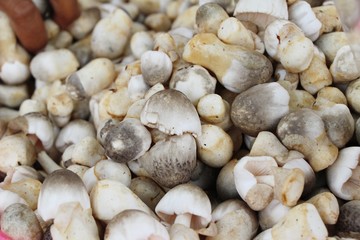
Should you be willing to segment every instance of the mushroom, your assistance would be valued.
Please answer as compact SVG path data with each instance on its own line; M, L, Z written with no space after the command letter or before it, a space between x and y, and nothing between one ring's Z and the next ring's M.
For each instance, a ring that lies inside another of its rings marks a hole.
M33 240L41 240L43 236L43 231L39 222L33 210L26 205L21 203L14 203L6 208L4 212L2 213L0 223L1 221L1 232L4 233L12 239Z
M343 204L340 208L340 213L336 226L337 234L341 236L342 237L351 237L355 239L360 237L360 223L359 219L360 201L358 200L353 200Z
M332 225L336 224L338 219L340 210L339 209L339 204L337 198L331 192L327 191L325 191L317 194L311 198L306 201L307 202L313 204L319 212L320 216L325 224L329 224Z
M218 230L218 234L213 237L207 237L206 240L229 239L241 239L248 240L252 239L255 235L258 229L258 220L256 215L254 211L249 208L245 203L237 199L231 199L221 203L213 210L212 215L212 221L214 221Z
M132 209L130 210L125 210L116 215L107 225L105 231L104 240L135 239L153 239L170 240L169 234L166 228L158 221L149 215L141 211ZM141 229L141 231L138 230Z
M196 16L197 10L199 6L197 5L195 5L188 8L178 15L176 19L173 22L171 29L181 28L181 27L185 28L189 28L191 29L195 26L196 20Z
M125 11L117 7L115 10L106 17L97 22L94 28L92 33L91 44L91 48L93 52L96 57L105 57L110 59L114 59L120 56L124 52L127 41L130 36L131 32L132 21Z
M137 159L143 155L150 147L151 143L151 136L149 132L142 124L139 119L132 118L128 118L113 126L112 126L105 130L104 145L106 155L116 162L120 162L125 163Z
M198 65L190 65L192 66L177 69L173 73L169 82L169 88L177 90L181 92L187 96L191 101L195 105L197 105L200 98L205 96L209 94L214 94L217 80L212 76L210 74L206 69ZM192 87L196 84L196 88Z
M272 157L265 156L257 157L244 156L239 160L234 168L233 172L235 181L235 185L238 192L241 198L248 204L250 208L256 211L259 211L263 209L270 203L274 196L274 192L273 188L275 183L275 180L271 169L278 166L276 162Z
M338 149L331 141L327 135L324 123L320 116L317 115L314 111L307 109L302 109L290 113L281 119L277 127L277 134L282 143L289 149L298 151L304 155L306 160L308 161L315 172L322 170L334 163L338 154Z
M219 127L210 124L202 125L202 132L200 136L196 138L197 154L201 160L207 165L215 168L224 166L231 158L233 153L233 143L231 137L223 130Z
M253 136L255 136L262 131L274 129L282 117L286 115L289 111L289 103L290 97L287 91L278 83L273 82L271 83L259 84L239 94L234 100L231 107L231 119L236 127L240 128L243 133Z
M59 79L63 79L72 73L76 71L79 66L79 62L77 60L75 56L70 50L64 49L55 50L38 53L30 62L30 70L32 75L37 79L44 82L53 82Z
M150 178L146 177L137 177L132 179L129 187L151 210L155 211L155 208L158 203L165 194L164 190L154 181Z
M214 93L212 94L208 94L200 98L198 103L196 107L199 115L201 119L202 120L208 123L215 124L220 123L224 121L226 117L226 104L225 102L220 95Z
M200 65L210 70L214 73L221 84L226 88L231 91L238 93L242 92L255 85L266 82L270 79L273 69L271 63L265 56L258 52L248 50L240 46L226 44L216 37L216 35L211 33L199 33L192 38L185 46L183 54L183 59L188 62ZM215 65L211 63L215 61L219 63Z
M132 54L137 58L135 59L140 59L143 53L144 53L153 49L154 45L154 38L150 32L146 31L139 31L141 32L137 32L132 35L130 41L130 48L132 52Z
M166 53L159 51L147 51L142 54L140 59L141 63L141 71L145 82L151 86L152 86L158 83L163 83L167 82L171 75L173 67L172 62L170 58Z
M147 16L144 23L150 29L157 32L164 32L168 31L171 27L172 22L171 21L169 17L164 13L154 13Z
M29 139L22 133L5 136L0 139L0 171L6 173L14 167L21 165L32 166L36 161L36 152L34 147Z
M359 161L360 147L354 146L352 147L347 147L340 150L336 160L332 165L327 168L327 182L330 189L333 194L342 199L347 200L356 200L360 199L359 183L360 179L359 178L360 166Z
M95 218L108 223L119 213L129 209L136 209L145 212L151 216L156 218L156 216L146 204L142 202L140 198L127 187L123 184L117 181L105 179L97 182L92 189L90 194L91 204L92 211Z
M271 228L285 217L291 208L291 207L287 206L283 204L279 200L273 199L265 208L258 213L259 224L262 230L264 231Z
M16 193L13 192L8 190L3 190L1 187L0 189L0 214L1 216L6 209L6 208L16 203L19 203L23 204L28 205L26 201ZM0 224L1 226L1 222Z
M68 30L75 39L82 39L92 31L96 24L100 19L100 11L98 8L93 7L89 8L88 8L81 11L81 15L68 27Z
M72 99L77 100L82 100L95 94L99 92L109 86L115 78L115 71L113 63L109 59L105 58L98 58L93 60L87 64L79 70L67 76L66 81L66 88Z
M41 187L39 196L38 201L37 211L40 217L45 221L55 218L58 211L61 205L65 203L74 202L78 202L84 210L91 208L90 203L90 199L85 187L80 177L74 173L66 169L63 169L55 171L46 177Z
M201 133L201 126L199 117L195 108L189 99L185 95L180 92L176 90L170 89L166 89L158 92L151 96L146 103L141 113L140 120L144 125L152 128L156 128L168 134L173 134L180 135L184 133L191 133L196 136L199 136Z
M104 149L99 142L95 138L91 136L87 136L82 139L77 143L74 146L71 156L71 162L75 164L79 164L85 166L91 167L103 159L105 159L105 151Z
M74 239L76 238L81 239L96 240L100 240L98 229L96 222L92 215L91 208L84 209L79 202L67 202L60 205L50 228L51 235L52 239Z
M0 84L0 106L4 106L8 107L15 108L19 107L23 101L29 98L29 95L28 90L26 84L16 85L6 85Z
M307 37L313 41L314 41L320 36L322 27L322 23L317 18L315 14L312 10L311 6L308 2L304 1L296 1L295 3L290 6L289 6L288 10L289 16L289 20L293 22L298 26L301 28L305 35Z
M309 67L313 57L314 53L314 47L312 41L304 35L302 31L296 24L289 21L283 20L276 20L265 28L264 38L264 42L267 53L273 58L281 63L284 67L287 70L294 73L298 73L304 71ZM299 54L300 51L303 54Z
M151 147L149 151L139 158L139 163L151 177L155 181L162 186L169 187L173 187L179 184L188 182L196 165L196 142L192 135L188 134L184 134L179 136L170 136L167 138L156 142L154 146Z
M241 21L234 17L229 17L222 21L217 32L217 35L219 39L228 44L239 45L244 47L250 50L255 50L255 43L252 35L250 30L249 30L243 25Z
M353 81L347 86L345 94L346 96L347 101L352 110L353 110L357 113L360 113L359 94L359 90L358 90L360 83L360 79L357 79Z
M288 20L288 8L285 0L280 0L268 2L248 0L242 0L237 3L234 13L235 17L242 21L248 21L254 23L260 27L260 29L264 29L272 22L277 19L283 19Z
M236 189L236 188L233 171L237 163L237 159L232 159L226 164L222 167L217 177L216 184L216 188L217 194L219 198L225 200L235 198L237 198L239 195Z
M70 145L75 144L82 140L84 138L88 136L95 137L96 135L94 127L92 124L84 120L80 119L76 119L76 120L71 121L62 128L56 138L55 145L56 147L60 152L64 152L66 148Z
M345 32L329 32L331 33L326 33L322 35L316 40L315 45L325 54L327 62L331 64L334 60L339 49L346 45L348 45L348 39Z
M277 239L295 239L293 240L302 239L325 239L328 235L327 229L314 205L307 203L302 203L292 208L281 221L276 224L271 228L259 234L254 240Z
M67 92L63 92L58 94L50 96L49 97L46 102L47 110L48 113L50 117L54 122L57 126L62 127L67 124L70 120L72 111L73 111L74 107L74 103L70 96Z
M155 209L156 214L165 222L171 224L181 224L187 227L191 228L195 230L200 229L206 227L210 223L211 219L211 206L209 198L203 190L195 185L191 184L181 184L169 190L158 203ZM181 198L177 197L181 195ZM173 204L176 202L178 204Z
M191 240L200 240L198 233L194 230L185 226L182 224L173 224L170 228L169 232L171 240L180 240L184 239Z
M354 55L355 53L355 57L359 53L360 49L359 48L355 46L346 45L342 47L336 52L336 55L330 67L330 71L333 77L334 83L342 83L349 82L356 79L360 77L360 71L358 70L356 61Z
M88 35L82 39L75 42L68 47L69 50L73 52L73 53L77 59L81 67L85 65L92 60L93 56L92 57L91 44L91 35Z
M6 176L3 182L4 183L13 183L27 179L29 179L28 178L37 180L42 181L43 179L40 173L32 167L24 165L22 165L20 166L14 167L9 170L6 174Z
M207 4L200 5L196 12L195 25L195 27L198 33L210 33L217 34L219 27L220 29L221 22L222 22L229 17L225 10L219 5L216 3L205 3Z
M39 100L35 99L25 99L21 104L19 108L19 113L20 115L24 115L31 112L39 112L43 114L43 115L47 115L47 111L46 104L43 102Z
M316 98L316 101L314 105L315 109L316 107L316 106L324 104L325 105L329 104L330 103L341 104L348 105L347 100L344 93L338 88L336 87L325 87L318 91Z

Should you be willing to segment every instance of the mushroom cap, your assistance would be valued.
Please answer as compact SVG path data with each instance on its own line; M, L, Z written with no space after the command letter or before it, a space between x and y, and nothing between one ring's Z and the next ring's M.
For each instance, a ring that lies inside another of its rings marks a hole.
M163 83L167 82L167 81L171 75L173 67L173 65L169 57L166 53L159 51L147 51L141 55L141 70L144 81L151 86L152 86L158 83Z
M153 128L157 128L162 131L168 134L180 135L184 133L191 133L195 136L201 135L201 125L199 117L195 108L191 102L184 94L179 91L171 89L167 89L158 92L151 96L146 103L141 113L140 119L143 124L149 127Z
M336 225L337 231L340 236L349 237L354 237L358 238L360 236L359 231L360 233L360 200L353 200L346 203L340 207L340 214ZM354 234L353 236L350 234Z
M143 155L150 147L151 143L151 134L142 123L138 119L132 118L127 118L117 124L110 126L106 135L104 143L105 152L108 157L117 162L128 162L137 159Z
M43 235L43 231L37 218L35 214L30 207L24 204L20 203L14 203L5 209L1 216L1 231L7 234L11 239L34 240L41 240Z
M288 92L279 84L275 82L267 83L257 85L239 94L234 100L231 106L231 118L235 126L241 129L243 133L253 136L256 136L260 131L271 130L275 128L282 117L284 117L289 111L289 105L290 97Z
M154 180L162 186L169 187L173 187L176 185L187 182L190 180L192 173L196 166L196 143L194 138L189 134L186 134L178 136L171 136L166 139L161 140L155 143L155 145L151 147L149 151L142 156L139 161L142 166L151 177Z
M360 164L359 160L360 152L360 147L355 146L341 149L338 156L336 160L332 165L327 168L327 182L331 192L341 199L350 200L356 199L360 199L360 189L359 185L360 181L359 178Z
M216 34L220 26L221 22L229 17L226 11L219 4L215 3L207 3L200 6L199 7L196 12L196 18L195 22L197 31L200 32L205 32L212 33Z
M237 4L234 12L234 16L242 21L247 21L252 22L259 26L260 28L265 29L267 25L268 25L272 22L277 19L283 19L288 20L288 9L287 5L286 0L263 1L259 0L240 0Z
M38 205L37 209L38 213L44 221L54 219L60 205L64 203L71 202L79 202L83 209L87 209L91 208L90 203L90 199L84 184L79 176L71 171L66 169L61 169L55 171L47 176L44 181L41 188L38 200Z
M139 239L153 239L170 240L169 234L166 228L158 221L149 215L139 210L132 209L130 210L125 210L118 214L107 224L104 237L104 240L116 240Z
M191 184L181 184L169 190L163 197L159 202L155 209L155 211L159 217L163 220L168 223L173 224L176 217L178 215L186 214L187 213L192 215L190 227L195 229L199 229L205 227L210 223L211 219L211 204L209 199L205 192L199 187L195 185Z

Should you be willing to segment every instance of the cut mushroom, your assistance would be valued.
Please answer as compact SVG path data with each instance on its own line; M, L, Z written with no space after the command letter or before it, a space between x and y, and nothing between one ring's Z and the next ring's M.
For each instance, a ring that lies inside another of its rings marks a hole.
M199 136L201 133L201 126L199 117L195 108L189 99L183 94L176 90L169 89L160 91L151 96L146 103L141 113L140 119L143 124L147 126L152 128L156 128L168 134L173 134L180 135L184 133L191 133L196 136Z
M275 160L271 157L264 156L260 157L251 157L247 156L240 159L236 165L234 169L234 173L235 185L238 192L241 198L248 204L250 208L256 211L262 210L270 203L274 196L274 192L273 188L275 184L275 180L271 169L278 166Z
M336 160L332 165L327 168L327 182L332 193L338 197L345 200L354 200L352 199L360 200L360 181L359 177L360 171L360 164L359 159L360 151L360 147L356 147L354 146L341 149L338 156Z

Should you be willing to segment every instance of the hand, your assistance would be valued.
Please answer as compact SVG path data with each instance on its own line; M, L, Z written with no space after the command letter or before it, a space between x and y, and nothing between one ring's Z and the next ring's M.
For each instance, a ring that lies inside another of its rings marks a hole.
M48 40L43 19L39 11L31 0L0 0L0 10L6 13L11 21L12 27L19 41L24 48L31 53L35 53L44 48ZM53 20L63 29L64 29L80 16L80 7L77 0L50 0L51 7L53 8Z

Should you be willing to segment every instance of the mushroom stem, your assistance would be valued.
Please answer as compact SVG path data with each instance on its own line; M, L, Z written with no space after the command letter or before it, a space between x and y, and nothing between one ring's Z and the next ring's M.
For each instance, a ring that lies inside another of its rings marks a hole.
M181 224L185 226L190 227L191 222L192 214L188 213L184 213L184 214L177 215L177 217L175 219L174 224Z
M56 170L63 169L44 151L42 151L38 153L38 157L37 159L42 168L44 169L47 174L49 174Z

